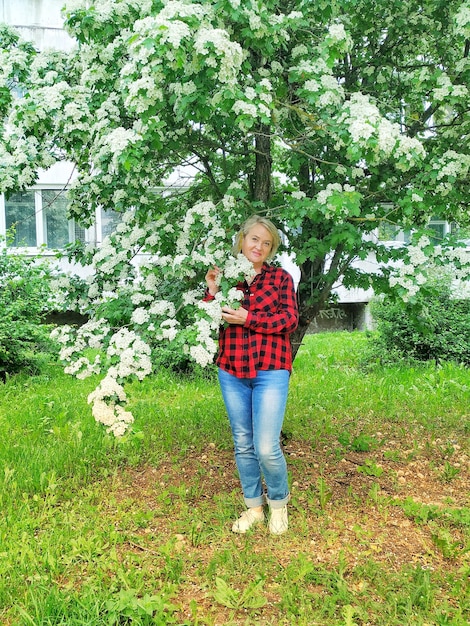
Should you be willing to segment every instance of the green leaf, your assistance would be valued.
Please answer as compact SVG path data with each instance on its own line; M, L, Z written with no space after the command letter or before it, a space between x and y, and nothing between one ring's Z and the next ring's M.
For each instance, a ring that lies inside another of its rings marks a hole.
M216 590L214 594L214 599L222 605L232 609L257 609L263 607L267 602L266 598L260 593L264 584L264 580L260 579L249 584L243 592L232 589L222 578L216 577Z
M214 594L215 600L220 604L228 608L237 609L239 606L239 600L240 594L238 591L231 589L223 579L217 576L216 581L216 590Z

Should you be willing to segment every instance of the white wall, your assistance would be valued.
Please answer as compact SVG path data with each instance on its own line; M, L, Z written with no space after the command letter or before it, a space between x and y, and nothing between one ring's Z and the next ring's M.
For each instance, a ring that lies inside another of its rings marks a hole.
M47 170L39 170L38 175L39 175L38 184L34 187L49 187L58 185L63 186L69 185L72 182L76 175L75 169L73 164L67 161L62 161L54 164L52 167Z
M75 42L67 35L63 28L63 19L60 12L66 0L0 0L0 22L9 24L17 29L23 38L34 43L36 47L42 50L54 48L67 50L74 46Z

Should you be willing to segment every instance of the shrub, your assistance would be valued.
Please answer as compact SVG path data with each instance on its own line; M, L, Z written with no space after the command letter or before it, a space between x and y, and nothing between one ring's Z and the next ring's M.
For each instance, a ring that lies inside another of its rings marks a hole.
M445 284L436 286L431 290L419 294L410 302L390 298L372 302L372 314L375 321L377 332L371 340L372 344L368 357L384 363L400 360L429 361L453 361L470 366L470 300L461 300L453 298L450 289Z
M53 344L49 338L50 328L42 323L45 314L50 310L52 303L52 294L50 285L51 271L47 263L36 258L29 258L3 247L0 252L0 376L3 380L7 375L25 368L35 370L45 353L49 353L52 349Z

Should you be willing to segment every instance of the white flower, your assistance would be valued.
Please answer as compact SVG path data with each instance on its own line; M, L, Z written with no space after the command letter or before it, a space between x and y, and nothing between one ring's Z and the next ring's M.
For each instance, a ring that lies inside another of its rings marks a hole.
M470 6L466 3L462 3L461 7L458 10L454 18L455 24L456 32L467 39L470 38Z
M149 310L150 314L160 316L174 317L176 312L175 305L171 302L167 300L158 300L153 302Z
M215 299L207 302L201 301L197 303L198 308L205 311L211 320L210 324L212 329L217 330L222 322L222 310L220 300L217 296L217 294Z
M316 92L320 90L320 84L317 80L313 79L309 79L311 80L306 81L304 85L304 88L311 92Z
M229 291L227 295L227 301L230 303L239 301L243 299L243 292L235 287L232 287Z
M145 309L141 307L134 310L131 316L131 322L138 325L142 325L148 322L150 318L150 316L149 312Z
M170 341L174 340L178 333L178 329L179 323L177 320L172 319L168 319L161 323L160 327L162 334L162 338Z
M329 26L328 31L329 36L334 40L340 42L344 42L349 46L352 41L350 36L346 32L343 24L337 24L333 24Z
M223 269L223 274L226 278L238 280L243 276L245 279L250 280L256 275L256 272L251 261L246 258L244 254L240 253L235 257L229 258Z
M136 305L140 304L144 302L151 302L153 299L151 295L149 294L144 293L140 292L136 292L131 295L131 300L132 304Z
M92 409L92 413L95 420L103 424L108 426L112 426L115 420L114 406L108 404L102 400L96 399L93 403Z
M233 110L237 115L242 114L250 116L256 118L258 114L258 109L256 105L241 100L237 100L233 106Z
M190 354L194 361L203 367L205 367L213 362L214 354L216 353L206 350L202 345L190 346Z
M108 134L104 136L103 140L109 148L110 152L115 155L122 153L127 147L129 143L134 143L137 139L137 134L134 130L121 128L112 129Z
M329 183L324 190L321 190L317 195L317 201L321 204L328 204L328 198L336 192L342 192L342 187L340 183Z
M293 59L299 56L303 56L307 54L308 50L304 43L293 48L291 54Z

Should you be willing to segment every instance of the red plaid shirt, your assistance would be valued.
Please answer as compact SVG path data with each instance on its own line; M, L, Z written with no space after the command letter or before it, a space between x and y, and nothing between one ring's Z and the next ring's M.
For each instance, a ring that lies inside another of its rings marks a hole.
M283 269L264 264L261 273L256 275L250 286L244 281L236 286L244 292L244 298L241 302L241 306L248 310L248 316L244 325L231 325L221 328L219 338L219 351L216 362L220 368L239 378L255 378L257 370L270 370L281 369L292 370L292 353L289 335L296 329L298 322L298 311L295 290L291 275ZM205 297L211 300L211 295Z

